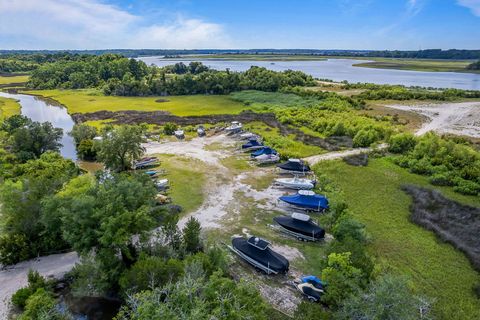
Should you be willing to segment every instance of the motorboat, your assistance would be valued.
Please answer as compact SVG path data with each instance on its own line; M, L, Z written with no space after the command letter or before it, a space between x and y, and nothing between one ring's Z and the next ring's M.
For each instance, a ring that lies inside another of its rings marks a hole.
M152 166L158 165L159 161L156 157L144 157L146 158L142 158L134 162L133 167L133 169L140 169Z
M243 126L242 123L241 123L237 121L232 121L230 126L229 126L224 129L229 133L238 133L242 130Z
M263 148L264 147L262 143L256 140L248 140L250 141L242 145L242 147L241 147L243 151L251 151Z
M299 190L297 194L282 196L278 199L289 205L299 209L309 211L322 212L328 209L329 207L328 201L326 197L309 190Z
M185 138L184 131L180 129L179 130L175 130L174 133L175 136L179 139L183 139Z
M298 175L296 175L292 178L281 178L275 179L275 184L285 188L297 190L310 190L314 188L316 184L316 181L311 179L303 178L298 177Z
M296 288L312 302L319 302L321 298L325 291L326 284L317 277L312 275L308 275L310 276L305 276L301 278L300 282L296 284Z
M320 227L312 220L310 216L302 213L295 212L290 216L277 216L272 219L278 224L280 231L292 236L300 240L311 241L317 241L323 239L325 235L325 230Z
M276 150L265 146L251 153L251 157L254 158L263 155L268 154L266 155L273 154L277 154L277 152Z
M197 129L197 135L200 137L202 137L206 135L206 132L204 127L203 126L199 126Z
M268 164L277 163L279 160L280 162L280 156L277 154L264 154L254 158L254 160L258 162L258 164Z
M243 140L247 140L254 139L258 140L259 136L255 134L250 132L244 132L246 133L241 133L239 136L240 139Z
M277 165L278 168L280 168L281 172L287 173L300 174L307 174L311 172L311 170L309 166L301 160L299 159L289 159L287 162Z
M159 172L156 170L148 170L150 171L145 171L145 175L146 174L151 177L152 177L156 176Z
M169 180L167 179L160 179L156 181L155 182L155 186L157 189L158 190L164 190L168 188Z
M253 236L246 239L242 237L232 238L232 246L229 248L247 262L268 274L287 273L289 268L289 262L285 257L274 251L269 247L270 243L263 239Z

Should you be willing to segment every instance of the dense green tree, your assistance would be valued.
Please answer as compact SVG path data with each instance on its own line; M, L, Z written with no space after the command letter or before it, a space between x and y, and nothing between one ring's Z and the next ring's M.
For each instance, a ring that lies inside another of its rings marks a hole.
M480 59L479 61L469 64L467 67L468 70L480 70Z
M24 161L31 159L38 158L43 153L47 151L58 151L62 145L60 142L64 131L60 128L54 128L51 123L47 122L43 123L35 122L29 122L26 126L20 127L14 130L11 137L11 144L12 152L16 154L18 158Z
M416 144L416 140L414 136L412 134L408 133L398 133L400 134L393 135L390 137L389 142L389 146L388 150L391 152L396 153L405 153L412 150L415 146Z
M327 283L326 293L322 297L322 301L333 307L337 307L341 302L351 294L355 292L360 288L362 281L362 271L352 265L350 258L351 254L350 252L346 252L342 253L332 253L328 256L327 267L322 270L322 280Z
M196 253L202 249L202 243L200 238L201 228L199 221L193 217L190 217L182 231L183 237L183 244L186 252L192 253Z
M56 226L44 224L42 202L60 189L65 183L78 174L79 170L71 160L65 159L55 152L48 152L41 155L39 159L31 160L16 167L16 177L8 180L1 186L0 201L2 208L1 217L4 224L4 230L0 239L0 261L7 264L16 262L22 259L51 251L65 248L66 244L61 238ZM52 234L47 230L55 230Z
M68 133L69 135L73 137L76 145L78 146L84 140L91 140L95 137L97 136L97 129L94 127L83 124L75 124L72 129L72 131Z
M144 148L142 147L142 143L146 142L144 135L145 128L141 126L132 126L126 125L114 128L110 127L105 129L102 135L102 140L97 143L95 150L97 153L97 158L104 163L105 167L116 172L124 171L130 169L134 161L140 158L144 152Z
M17 129L25 126L31 124L32 121L28 118L22 115L13 115L5 119L1 124L0 129L7 132L9 134L11 134Z
M385 319L401 319L403 320L432 319L430 312L431 302L426 298L414 295L411 291L404 278L388 275L384 275L371 284L365 292L360 291L352 295L342 303L341 307L336 314L336 319L342 320Z

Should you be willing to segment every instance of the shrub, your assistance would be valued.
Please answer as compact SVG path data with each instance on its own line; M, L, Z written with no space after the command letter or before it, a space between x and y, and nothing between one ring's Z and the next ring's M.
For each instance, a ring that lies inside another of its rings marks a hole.
M478 195L480 191L480 184L476 182L463 179L460 178L456 178L455 181L454 191L467 195Z
M378 132L372 129L363 129L359 131L356 134L353 139L353 143L354 147L367 147L378 140L379 138Z
M364 225L359 222L349 215L344 213L337 221L333 227L333 235L337 240L341 241L347 238L350 238L360 242L366 242L366 235Z
M41 276L38 272L33 270L29 270L27 278L28 280L28 286L20 289L15 292L12 296L11 300L13 305L21 309L24 309L27 303L27 300L40 289L45 290L50 290L51 288L50 284L46 280L45 278Z
M27 242L27 237L22 234L8 234L8 233L0 236L0 263L6 265L12 264L20 261L25 260L31 256L30 247Z
M389 140L389 146L388 150L391 152L396 153L405 153L412 150L415 147L416 141L415 137L412 134L408 133L402 133L391 136Z
M177 125L174 123L166 123L164 126L163 130L165 135L172 135L175 133L173 132L177 130Z
M182 231L183 235L183 244L186 252L192 253L196 253L202 249L202 245L200 237L201 227L199 221L193 217L190 217Z
M337 240L332 241L328 246L326 252L327 256L333 253L343 253L350 252L350 259L353 266L361 270L363 274L363 283L368 283L374 268L374 262L368 254L366 248L364 244L354 239L347 237L341 241Z
M94 148L94 141L90 139L83 139L77 147L77 153L80 158L86 160L94 160L96 157L96 151Z

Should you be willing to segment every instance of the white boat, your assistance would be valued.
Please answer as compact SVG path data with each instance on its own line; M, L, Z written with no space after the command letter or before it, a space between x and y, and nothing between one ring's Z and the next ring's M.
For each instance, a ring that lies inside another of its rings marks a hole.
M174 134L177 138L182 139L186 136L184 136L184 131L180 129L175 131L174 130Z
M256 134L249 132L245 132L247 133L243 133L239 135L239 138L242 140L246 140L257 139L259 138Z
M242 123L241 123L237 121L233 121L230 126L226 127L225 130L230 133L237 133L241 131L243 127Z
M168 187L168 183L169 183L168 179L160 179L155 182L155 187L156 185L157 189L166 189Z
M206 134L205 130L203 126L201 126L197 128L197 135L200 137L202 137L206 135Z
M316 183L316 181L309 179L304 178L300 178L297 176L293 177L295 178L283 178L275 179L275 183L280 186L291 189L298 190L310 190L314 188Z
M279 161L280 160L280 156L277 154L264 154L253 158L260 164L266 164L275 163Z

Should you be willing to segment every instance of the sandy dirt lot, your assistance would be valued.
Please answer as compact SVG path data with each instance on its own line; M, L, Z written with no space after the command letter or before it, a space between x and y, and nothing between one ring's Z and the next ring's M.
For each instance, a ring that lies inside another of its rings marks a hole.
M74 252L69 253L50 255L22 262L13 266L0 270L0 319L2 320L7 319L11 295L19 289L27 285L27 274L30 269L38 271L42 275L48 278L52 278L61 279L66 273L72 269L75 264L79 261L78 255Z
M399 110L415 112L425 117L427 120L417 132L416 130L416 135L421 135L429 131L435 131L439 133L448 133L458 135L468 136L476 138L480 138L480 102L464 102L460 103L422 104L412 105L385 105L387 107Z

